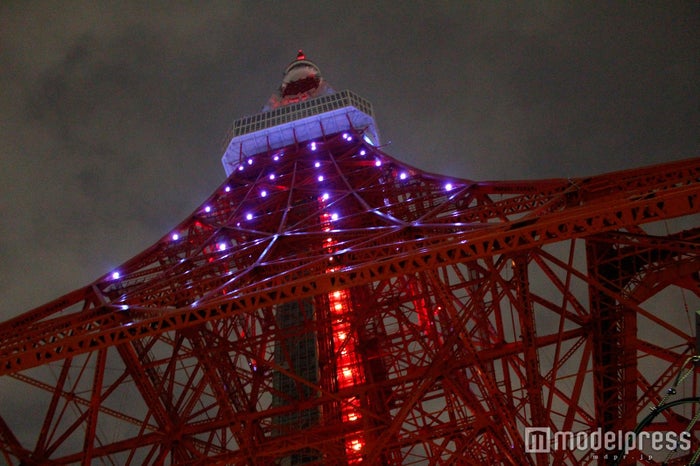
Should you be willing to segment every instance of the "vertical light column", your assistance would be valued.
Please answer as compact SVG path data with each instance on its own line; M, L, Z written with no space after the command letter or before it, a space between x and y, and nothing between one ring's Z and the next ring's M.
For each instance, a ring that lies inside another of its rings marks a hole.
M352 302L349 290L339 290L328 294L328 301L330 310L333 359L335 364L335 375L337 383L338 391L342 398L340 410L342 422L351 426L350 433L345 436L344 443L348 464L360 464L363 460L362 456L366 441L362 429L362 417L360 409L360 399L352 388L361 384L365 383L365 376L360 357L356 348L357 336L351 325L352 311ZM321 218L322 229L327 235L324 240L324 247L331 257L326 273L331 273L337 269L332 262L332 255L338 242L332 236L332 223L338 220L338 214L326 212L328 196L324 195L318 198L323 211Z

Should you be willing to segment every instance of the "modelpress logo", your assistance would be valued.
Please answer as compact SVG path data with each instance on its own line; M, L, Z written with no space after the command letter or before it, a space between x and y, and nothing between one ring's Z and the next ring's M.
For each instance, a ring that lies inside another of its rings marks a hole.
M525 427L525 453L550 453L552 444L551 439L551 429L547 427Z
M647 449L655 452L664 451L689 451L691 447L691 432L663 432L659 431L649 432L643 431L639 433L631 432L603 432L601 428L591 432L583 431L579 432L561 431L553 433L549 427L525 427L525 453L550 453L556 451L604 451L608 453L622 452L626 454L633 450L642 450Z

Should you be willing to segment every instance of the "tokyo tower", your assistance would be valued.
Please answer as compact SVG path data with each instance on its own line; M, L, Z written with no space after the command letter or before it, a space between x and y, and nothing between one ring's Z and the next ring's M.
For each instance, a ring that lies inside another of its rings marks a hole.
M282 85L258 114L237 119L222 161L228 178L193 213L146 250L86 286L0 324L0 396L32 399L32 413L16 413L11 403L0 402L0 462L10 465L409 465L692 464L700 444L697 423L700 401L696 313L700 308L700 158L600 175L529 181L476 181L425 172L383 152L371 103L349 90L336 92L302 51L285 70Z

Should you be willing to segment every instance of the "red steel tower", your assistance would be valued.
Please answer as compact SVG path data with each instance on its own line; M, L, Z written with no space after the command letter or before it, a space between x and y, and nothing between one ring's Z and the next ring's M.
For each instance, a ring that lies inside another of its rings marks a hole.
M198 209L148 249L92 283L0 324L0 395L31 398L32 412L18 414L9 403L0 404L0 457L9 465L117 464L122 465L289 465L588 464L689 462L698 445L692 420L698 414L695 315L700 299L700 160L694 159L604 175L534 181L474 181L427 173L382 152L371 104L351 91L335 92L301 51L285 72L282 85L260 114L238 119L223 161L228 177ZM663 434L663 444L612 441L637 428L643 420L648 440Z

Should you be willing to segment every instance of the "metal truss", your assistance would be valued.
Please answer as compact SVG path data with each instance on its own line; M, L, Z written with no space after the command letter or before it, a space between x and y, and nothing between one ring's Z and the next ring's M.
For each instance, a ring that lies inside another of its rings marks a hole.
M358 130L243 158L238 168L200 207L153 246L91 284L0 324L0 381L3 393L25 393L34 417L29 426L12 406L0 405L0 456L10 465L109 464L417 464L606 464L599 451L564 448L540 453L528 450L525 427L577 432L633 430L650 405L656 405L681 363L696 352L694 312L700 297L700 227L700 159L583 178L508 182L478 182L427 173L402 163L365 142ZM691 410L658 417L657 429L682 429L697 412ZM697 394L698 373L687 377L688 390ZM281 324L282 308L298 316Z

